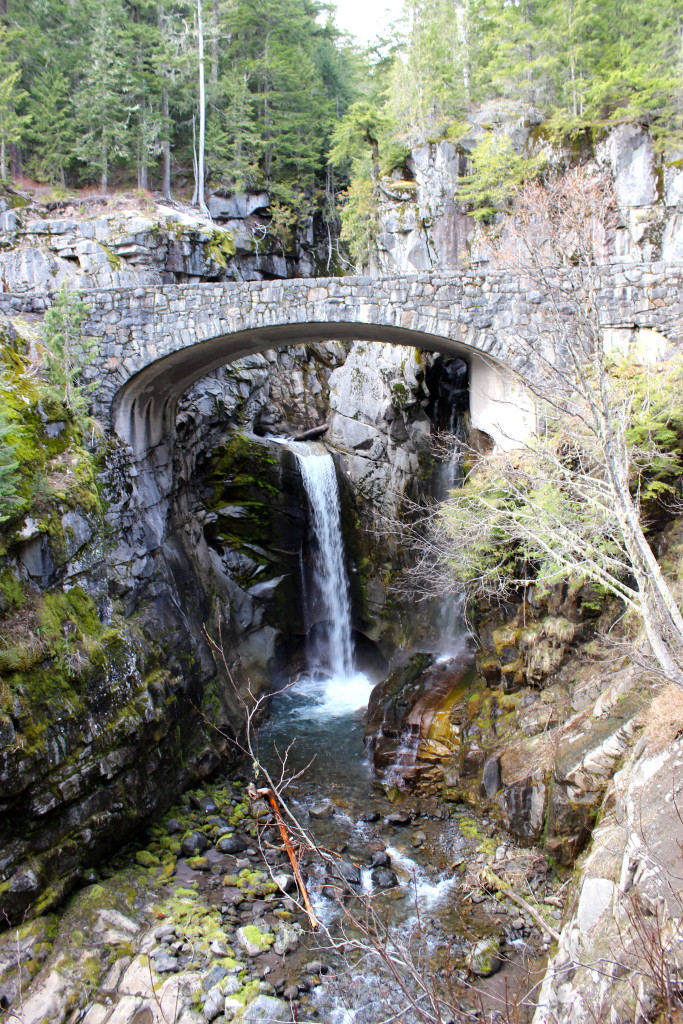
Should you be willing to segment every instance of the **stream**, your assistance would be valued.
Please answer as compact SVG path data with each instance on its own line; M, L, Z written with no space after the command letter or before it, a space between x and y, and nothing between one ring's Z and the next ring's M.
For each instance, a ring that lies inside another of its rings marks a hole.
M0 1009L20 1006L23 1024L221 1024L230 1020L362 1024L529 1020L529 1007L511 1007L510 993L528 991L549 944L530 918L481 880L487 870L506 873L506 883L544 890L547 866L535 851L516 849L491 821L478 818L466 807L384 786L373 772L365 750L365 714L374 682L354 665L351 607L340 521L339 494L333 460L322 444L291 445L299 463L309 505L310 547L302 596L310 641L293 677L280 680L266 719L252 737L254 760L191 791L116 856L86 874L81 888L52 915L38 918L0 940ZM307 836L297 847L298 868L293 868L271 806L249 787L264 785L264 769L275 782L292 838ZM457 601L441 622L445 656L457 660L466 648ZM294 876L300 869L319 927L313 929Z
M310 953L330 962L330 975L312 994L321 1019L334 1024L375 1024L393 1014L410 1021L410 1000L435 1000L435 1006L467 998L470 980L461 966L474 940L494 927L489 908L458 899L457 888L469 857L477 856L472 834L485 835L489 822L473 824L464 807L457 812L406 797L396 808L371 769L364 746L364 717L374 682L353 667L351 615L339 512L339 498L333 460L321 444L293 445L310 507L310 520L314 535L313 580L306 597L308 619L321 625L308 652L308 670L285 682L271 700L269 718L257 734L258 759L276 781L295 818L310 834L316 846L337 856L344 879L341 900L330 897L330 868L321 857L304 857L313 909L322 926L318 937L309 934ZM444 601L440 629L445 655L464 650L461 601ZM390 956L403 962L403 982L399 985L389 963ZM352 943L340 957L330 949L343 937ZM470 836L460 825L468 820Z

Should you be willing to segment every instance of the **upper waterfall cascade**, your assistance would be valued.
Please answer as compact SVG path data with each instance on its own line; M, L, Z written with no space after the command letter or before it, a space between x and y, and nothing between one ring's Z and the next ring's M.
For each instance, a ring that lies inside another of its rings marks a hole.
M316 550L314 566L316 590L321 604L322 618L326 625L326 645L319 653L322 666L335 677L349 678L354 671L351 620L351 608L341 526L339 493L334 462L331 456L322 446L313 444L298 445L294 449L311 510L311 519L316 541Z

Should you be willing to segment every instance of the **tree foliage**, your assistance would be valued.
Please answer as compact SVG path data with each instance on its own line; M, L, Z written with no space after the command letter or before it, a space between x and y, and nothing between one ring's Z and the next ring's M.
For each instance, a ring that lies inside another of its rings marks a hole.
M16 511L20 504L17 494L20 477L15 439L16 429L8 419L4 411L0 409L0 523L6 520Z
M328 183L327 150L332 129L354 96L359 60L331 23L322 19L325 8L315 0L206 0L199 9L195 0L8 0L6 36L0 36L0 143L22 142L25 166L40 179L74 185L98 181L103 188L135 182L141 188L163 184L172 168L176 185L191 176L199 120L197 50L197 12L203 11L206 76L206 184L227 189L276 187L279 199L297 209L305 195L309 208Z
M473 150L471 159L472 167L470 173L464 177L458 188L458 200L472 207L474 218L488 222L495 213L505 208L513 194L524 182L536 176L543 167L543 157L524 157L516 152L508 135L501 133L489 132L482 137Z
M89 307L82 302L79 294L68 291L64 284L45 317L45 334L43 344L43 363L48 385L47 396L62 405L76 421L86 421L88 416L88 388L81 383L82 368L94 362L97 352L95 340L82 336L82 326L89 312Z
M463 491L454 493L441 515L432 551L472 593L499 594L534 580L549 584L561 579L587 580L620 600L641 619L657 669L670 681L683 688L683 616L648 541L647 518L675 514L681 483L680 453L683 401L680 391L681 359L654 366L644 365L635 352L620 353L606 330L601 274L614 208L606 178L579 170L547 185L527 185L518 198L517 214L502 236L490 238L489 259L502 272L516 277L548 300L536 319L536 332L518 340L519 356L527 367L525 382L537 399L537 433L521 449L480 457Z

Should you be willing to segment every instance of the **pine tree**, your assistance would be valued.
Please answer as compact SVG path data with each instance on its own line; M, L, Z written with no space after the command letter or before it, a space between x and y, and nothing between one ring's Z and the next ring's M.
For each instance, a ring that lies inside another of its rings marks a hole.
M405 46L401 57L394 62L391 78L389 108L399 127L413 136L422 136L461 118L468 108L471 99L472 29L470 3L465 0L407 0L408 28Z
M31 120L26 136L33 152L28 165L29 172L39 180L66 184L66 169L72 161L75 141L75 130L73 110L70 100L70 83L63 71L51 61L33 81L28 106Z
M92 363L96 357L96 341L82 336L82 326L89 312L89 307L83 303L79 293L69 292L63 284L60 292L45 316L45 331L43 361L48 382L47 395L62 404L76 420L85 423L88 417L87 389L80 383L83 367Z
M121 0L98 0L94 13L94 27L89 50L89 64L74 100L82 135L75 151L91 171L99 172L102 191L107 191L111 167L118 160L126 161L135 150L132 127L135 107L134 86L131 75L132 57Z
M0 24L0 180L7 178L7 154L9 145L20 141L26 132L30 121L30 116L17 113L17 106L26 98L26 94L20 87L21 69L20 63L12 58L13 45L17 40L17 33L10 32L5 25Z

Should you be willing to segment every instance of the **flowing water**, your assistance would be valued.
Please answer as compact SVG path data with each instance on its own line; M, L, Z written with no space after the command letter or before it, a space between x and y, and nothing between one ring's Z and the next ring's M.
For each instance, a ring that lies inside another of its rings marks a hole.
M406 940L416 935L418 948L437 954L439 942L451 949L459 911L451 898L455 880L450 864L464 841L455 821L437 820L436 816L418 812L407 827L392 825L387 819L393 808L372 772L364 751L364 713L374 683L354 669L350 602L339 510L339 495L333 461L321 444L293 445L310 507L314 578L307 592L309 617L326 627L317 631L309 658L310 672L286 683L272 699L270 717L258 733L259 759L274 777L286 777L285 796L301 822L309 827L319 845L354 862L361 868L359 891L376 896L388 916L392 933ZM324 1020L373 1024L386 1010L377 988L376 970L372 967L350 969L347 962L340 985L327 984L319 993L319 1008ZM315 912L327 928L349 926L339 905L325 895L326 868L311 858L306 862ZM386 897L377 893L370 869L372 853L384 849L399 883ZM318 817L323 802L331 801L330 816ZM449 620L450 631L457 632L455 620ZM429 926L429 936L424 932L425 919Z
M314 546L313 584L317 600L316 619L323 624L322 634L317 641L318 667L339 679L347 679L353 674L353 654L351 620L351 608L341 525L339 493L334 462L331 456L321 445L298 443L293 447L309 503Z

